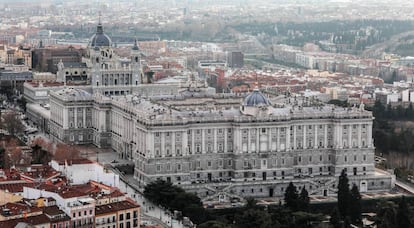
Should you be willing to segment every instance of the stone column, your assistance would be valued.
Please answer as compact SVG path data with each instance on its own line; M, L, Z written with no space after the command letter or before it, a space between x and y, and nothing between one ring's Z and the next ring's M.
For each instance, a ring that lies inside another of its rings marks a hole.
M297 149L297 145L296 138L297 138L296 134L297 130L297 126L295 124L293 127L293 145L294 143L293 148L295 151Z
M149 155L150 158L154 158L155 157L154 148L154 142L153 137L154 139L154 133L152 132L148 132L148 133L144 135L146 135L145 139L146 138L147 151L143 152L146 154L147 153L150 153L146 155Z
M247 129L247 134L248 132L247 139L247 148L248 146L247 150L247 153L251 153L251 137L250 139L251 135L251 129L249 129L251 128Z
M361 124L358 124L358 148L361 148L362 146L362 132L360 131L362 131L361 127L362 128Z
M342 139L342 126L341 124L337 124L336 126L337 134L337 142L338 148L343 148Z
M77 119L78 107L73 109L74 110L73 115L74 113L74 128L78 128L77 121ZM69 126L70 128L70 124L69 122Z
M227 153L228 151L228 144L227 146L228 140L228 134L227 136L228 129L226 128L222 129L225 131L223 133L224 137L224 145L222 146L224 146L223 150L224 148L224 153ZM234 130L233 136L234 135L233 139L235 143L233 145L233 151L237 150L236 149L235 147L236 143L238 143L239 137L238 130ZM240 144L236 144L238 145Z
M306 132L307 134L306 130L308 126L306 125L304 125L303 128L303 149L309 148L308 147L306 139Z
M205 129L201 129L201 137L202 141L201 146L201 150L202 154L205 154L206 152L205 137Z
M326 123L324 126L324 148L327 148L328 146L328 133L327 132L328 126Z
M256 128L256 146L255 150L256 148L256 153L260 152L260 136L261 128Z
M352 136L352 124L351 124L349 125L348 126L348 148L352 148L353 147Z
M291 150L290 141L290 126L287 126L286 129L286 151L290 151Z
M215 129L211 129L213 130L213 153L217 153L217 143L218 145L217 140L217 129L213 128Z
M187 131L182 131L182 146L181 150L183 151L181 151L183 156L187 156L188 153L187 149L188 151L188 139L189 135L188 135Z
M318 139L318 125L314 125L314 147L315 149L318 148L319 144Z
M272 130L271 128L267 128L268 140L268 146L267 150L269 151L273 151L272 144Z
M171 132L172 136L171 137L171 151L172 157L175 157L176 155L176 151L175 144L176 140L175 142L175 136L176 132L172 131L174 132Z
M192 142L191 145L192 148L191 149L192 154L195 154L196 153L195 146L195 131L197 130L193 129L191 131Z
M277 128L277 133L276 148L277 152L279 152L281 150L280 145L280 127Z
M160 152L162 157L165 157L165 134L164 132L160 132L161 145Z
M367 125L367 134L368 132L367 136L367 140L368 146L370 148L372 148L372 123L371 123Z
M87 126L86 115L86 108L83 108L83 127L85 128L89 127ZM86 138L85 140L87 140Z

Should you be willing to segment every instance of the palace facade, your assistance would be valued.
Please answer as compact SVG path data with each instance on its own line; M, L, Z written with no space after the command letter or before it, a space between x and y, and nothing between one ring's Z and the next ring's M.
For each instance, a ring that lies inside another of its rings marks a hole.
M70 143L92 143L99 147L109 147L115 150L121 157L135 161L135 178L143 185L158 179L163 179L180 185L184 188L197 193L204 198L221 196L236 197L261 197L282 196L289 182L294 182L297 186L306 187L311 195L328 195L336 193L338 177L343 169L347 171L350 181L358 186L361 192L380 191L388 190L394 187L394 178L391 174L376 172L374 165L374 149L372 137L373 116L371 112L365 111L363 107L345 108L328 105L294 105L287 103L273 103L257 89L243 99L234 95L212 94L206 86L195 88L183 88L178 95L145 97L134 95L108 97L101 94L91 95L84 91L70 88L51 93L51 134L60 140Z

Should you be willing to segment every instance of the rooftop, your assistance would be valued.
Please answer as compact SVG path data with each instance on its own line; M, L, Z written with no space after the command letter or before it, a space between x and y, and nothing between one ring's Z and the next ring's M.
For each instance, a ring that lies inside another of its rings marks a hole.
M34 187L35 185L35 183L9 183L5 184L0 184L0 190L5 191L12 193L19 193L23 192L23 188L26 187Z
M0 211L2 216L7 217L18 215L22 215L24 213L32 213L41 212L41 210L40 209L36 207L30 206L22 202L17 202L15 203L8 203L4 205L0 206Z
M118 211L131 209L141 207L137 204L136 204L131 201L119 201L121 202L117 202L103 205L96 206L95 211L96 216L106 214L108 213L112 213Z
M26 218L22 218L4 221L0 221L0 227L14 227L18 224L21 223L25 223L31 225L39 225L46 224L50 223L50 219L44 214L39 214L41 215L31 216Z

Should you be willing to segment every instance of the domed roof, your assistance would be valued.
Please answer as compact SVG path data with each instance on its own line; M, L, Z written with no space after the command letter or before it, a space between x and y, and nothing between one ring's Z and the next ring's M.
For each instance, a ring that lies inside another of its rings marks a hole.
M135 39L133 48L132 49L132 50L137 51L139 51L139 47L137 41L137 39Z
M103 27L101 23L99 23L97 27L97 32L91 38L90 46L93 47L107 47L111 46L111 40L108 35L106 35L103 31Z
M248 95L245 99L243 105L246 106L252 106L267 105L265 106L271 105L270 101L261 93L257 87L256 87L251 94Z

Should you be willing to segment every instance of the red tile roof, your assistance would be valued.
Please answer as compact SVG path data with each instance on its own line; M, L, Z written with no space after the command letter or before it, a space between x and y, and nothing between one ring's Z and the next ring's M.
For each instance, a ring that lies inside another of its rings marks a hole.
M15 203L8 203L4 205L0 206L0 211L3 211L7 210L9 214L8 215L2 214L5 217L13 216L17 215L21 215L23 213L34 213L42 211L40 209L36 207L30 206L22 202L17 202Z
M108 204L96 206L95 209L95 213L96 215L100 215L125 210L136 208L137 208L141 207L137 204L133 202L129 201L119 201L121 202L116 202Z
M47 207L43 207L42 209L44 214L46 214L50 220L50 221L54 223L59 222L66 221L70 221L71 219L65 212L59 209L59 207L55 206L51 206Z
M14 227L19 223L26 223L30 225L37 225L46 224L50 224L50 220L45 214L41 214L41 215L26 217L28 218L22 218L4 221L0 221L0 227L8 228L10 227Z
M12 193L19 193L23 192L23 188L26 187L34 187L35 185L35 183L9 183L5 184L0 184L0 190L5 191Z

